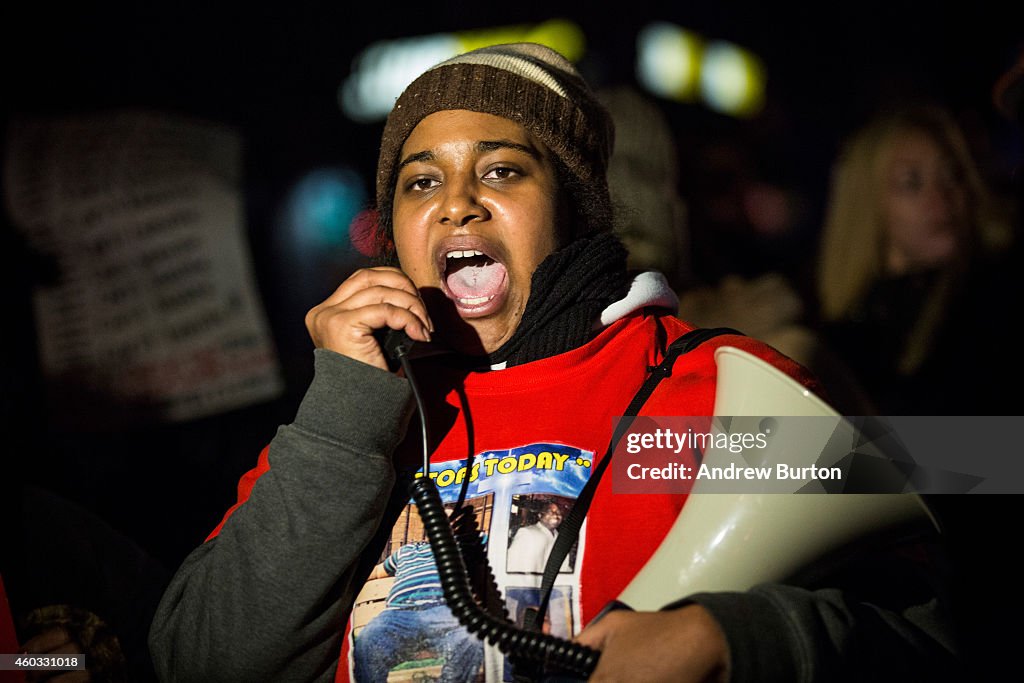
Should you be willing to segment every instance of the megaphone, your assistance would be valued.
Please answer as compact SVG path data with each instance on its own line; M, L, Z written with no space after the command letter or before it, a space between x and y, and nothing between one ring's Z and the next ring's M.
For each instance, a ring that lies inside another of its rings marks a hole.
M784 581L832 552L873 535L917 525L937 529L937 524L918 494L794 493L808 483L808 479L787 480L785 489L754 493L714 492L716 482L698 479L677 519L653 556L617 598L635 610L652 611L697 592L742 591L760 583ZM851 443L856 443L856 427L814 394L774 366L738 348L723 346L716 350L717 381L714 416L729 418L730 431L752 433L766 416L779 417L806 416L833 419L778 422L783 427L773 434L768 451L739 454L712 448L704 455L704 464L732 462L747 455L769 465L782 455L791 465L813 464L837 430L845 430Z

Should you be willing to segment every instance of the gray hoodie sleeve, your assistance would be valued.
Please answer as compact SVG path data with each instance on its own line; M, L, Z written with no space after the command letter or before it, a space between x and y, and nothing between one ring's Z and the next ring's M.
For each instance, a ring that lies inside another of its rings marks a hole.
M181 565L163 597L151 627L149 641L157 673L162 681L333 681L346 619L369 563L361 557L378 530L392 493L395 476L391 455L405 434L413 403L407 380L329 351L315 351L315 376L291 425L281 427L269 446L269 470L256 481L249 498L229 518L218 535L192 552Z
M956 650L947 620L937 599L899 611L860 601L838 589L813 590L778 584L764 584L743 593L709 593L697 594L669 608L698 603L710 612L724 632L730 652L730 682L735 683L802 683L848 681L934 682L967 680Z

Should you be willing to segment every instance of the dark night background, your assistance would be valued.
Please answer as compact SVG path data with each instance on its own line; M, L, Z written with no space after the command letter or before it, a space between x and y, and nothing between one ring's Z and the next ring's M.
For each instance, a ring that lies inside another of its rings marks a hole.
M829 169L841 138L880 103L918 92L950 105L967 131L987 177L996 190L1010 197L1020 185L1021 131L992 107L992 84L1012 63L1024 39L1020 15L1006 3L815 3L809 6L763 2L672 3L672 10L641 2L615 4L544 2L494 3L355 3L268 5L173 3L137 5L119 1L92 8L44 3L8 3L0 18L4 69L2 117L77 113L132 106L183 114L237 127L244 141L246 221L256 275L285 374L286 390L278 400L187 423L95 433L63 429L52 424L38 373L29 293L34 282L47 278L47 264L26 252L5 217L3 228L3 400L4 456L0 478L11 472L56 491L92 510L172 571L192 547L199 544L233 501L235 483L281 423L289 422L311 374L311 349L301 318L346 275L343 258L322 255L311 278L294 276L311 266L288 258L274 224L290 186L311 169L347 163L371 182L381 124L352 124L338 109L336 94L356 55L373 41L566 18L578 23L587 38L587 54L579 66L591 83L600 87L634 82L635 33L652 20L671 21L711 38L730 40L757 53L767 66L769 103L761 117L739 122L693 105L660 102L678 139L686 183L686 157L706 139L737 134L749 142L764 178L801 192L809 209L789 244L787 261L775 265L801 275L812 258ZM955 546L962 558L961 590L971 595L966 632L985 667L993 669L1010 637L990 627L996 613L993 585L1014 594L1003 554L1012 546L1003 533L1019 538L1017 497L976 497L953 525Z

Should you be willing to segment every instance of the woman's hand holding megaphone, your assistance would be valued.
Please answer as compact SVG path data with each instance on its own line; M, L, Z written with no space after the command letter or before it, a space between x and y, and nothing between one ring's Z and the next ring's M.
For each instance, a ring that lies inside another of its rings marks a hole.
M574 640L602 652L597 667L588 680L592 683L607 681L641 680L647 683L725 683L728 679L728 644L715 619L701 606L693 604L679 608L655 612L611 611L590 624Z

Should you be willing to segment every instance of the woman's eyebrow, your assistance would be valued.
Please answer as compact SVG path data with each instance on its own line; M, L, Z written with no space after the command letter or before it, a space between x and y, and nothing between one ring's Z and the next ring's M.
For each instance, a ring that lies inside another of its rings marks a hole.
M396 174L407 165L416 162L423 162L435 160L435 156L431 151L424 151L416 152L411 154L401 161L396 170Z
M540 153L536 148L518 143L508 140L485 140L477 143L476 148L478 152L483 153L494 151L500 149L513 149L524 153L539 161L543 160Z
M512 149L526 154L539 161L543 160L541 154L535 147L507 140L483 140L475 144L477 153L485 153L501 149ZM411 163L436 161L436 155L428 149L411 154L401 161L396 169L396 173Z

